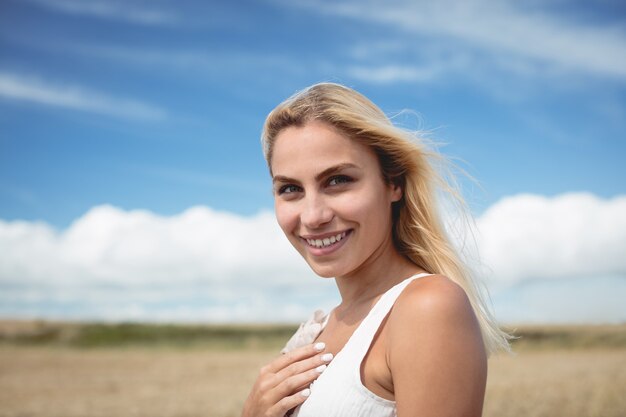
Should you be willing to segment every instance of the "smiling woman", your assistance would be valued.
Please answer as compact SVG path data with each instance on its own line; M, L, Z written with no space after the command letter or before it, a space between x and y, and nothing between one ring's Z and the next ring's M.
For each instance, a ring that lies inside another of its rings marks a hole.
M347 277L358 273L377 250L388 250L392 248L391 237L392 220L390 213L391 204L401 199L401 188L384 182L375 153L366 146L350 140L330 125L320 122L310 122L303 126L286 128L277 137L271 166L275 188L275 209L279 224L290 241L317 274L323 277Z
M298 331L283 350L283 355L264 367L244 406L243 417L297 415L301 417L326 416L481 416L487 369L486 359L489 352L508 347L506 334L499 330L482 301L469 273L442 229L435 207L435 185L444 184L430 164L430 153L412 135L393 126L381 110L359 93L338 84L316 84L282 103L267 118L263 134L264 151L272 177L277 220L285 235L313 270L322 277L334 277L342 302L327 315L318 314Z

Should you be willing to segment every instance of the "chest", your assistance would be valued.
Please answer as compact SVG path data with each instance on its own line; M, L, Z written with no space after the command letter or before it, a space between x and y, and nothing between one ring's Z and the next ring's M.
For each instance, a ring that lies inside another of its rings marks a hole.
M393 401L394 399L392 376L387 363L387 333L385 324L387 320L385 318L373 339L369 348L360 365L361 382L367 389L380 397ZM315 341L326 343L326 352L330 352L335 356L342 350L354 332L362 321L356 321L352 323L339 322L331 316L326 326L323 331Z

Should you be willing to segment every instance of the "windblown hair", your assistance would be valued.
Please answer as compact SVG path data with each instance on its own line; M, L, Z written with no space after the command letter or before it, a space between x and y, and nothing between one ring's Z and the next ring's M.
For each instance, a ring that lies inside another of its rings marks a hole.
M284 101L269 114L265 122L262 137L263 151L271 173L271 165L275 140L282 130L291 126L302 127L308 122L317 121L327 123L349 138L367 146L374 151L379 160L383 177L387 183L398 185L403 189L403 198L392 207L393 221L393 241L400 253L428 272L445 275L462 287L468 296L479 322L487 353L509 349L508 335L499 328L487 307L470 270L456 251L445 231L437 210L437 191L442 190L458 202L463 203L460 195L435 168L435 162L442 162L442 156L430 149L415 134L395 126L379 108L363 95L342 85L331 83L320 83L307 88Z

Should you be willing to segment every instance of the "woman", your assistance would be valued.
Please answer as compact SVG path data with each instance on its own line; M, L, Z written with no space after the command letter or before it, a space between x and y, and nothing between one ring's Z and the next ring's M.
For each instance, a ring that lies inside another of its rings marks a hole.
M280 357L263 367L243 410L244 417L297 415L301 417L362 416L481 416L487 372L487 355L494 350L508 347L507 339L488 314L467 272L439 223L434 196L436 186L444 184L431 165L433 156L412 135L392 125L384 113L364 96L339 84L323 83L312 86L287 100L271 112L265 123L262 140L273 183L276 216L281 229L317 275L335 278L342 302L326 317L318 315L294 336Z

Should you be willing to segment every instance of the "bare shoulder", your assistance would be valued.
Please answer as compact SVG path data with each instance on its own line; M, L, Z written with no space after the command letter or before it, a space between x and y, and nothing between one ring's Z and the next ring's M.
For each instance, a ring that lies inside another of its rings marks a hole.
M422 322L426 324L444 324L451 322L470 320L475 319L473 309L465 291L456 283L444 275L431 275L412 281L404 290L398 298L390 315L390 324L395 322L400 325L409 323L418 324Z
M485 355L483 340L478 320L470 301L464 289L449 278L442 275L431 275L411 282L399 296L388 318L387 349L388 359L399 359L408 354L416 354L426 357L433 355L442 359L448 355L453 356L461 353L481 360Z
M445 276L433 275L415 280L409 284L398 298L388 318L386 353L393 384L395 397L399 416L415 415L432 416L451 415L480 416L483 402L487 371L486 355L479 324L469 299L463 288ZM456 393L451 400L450 392Z

